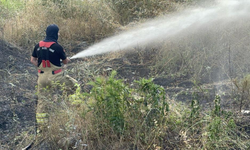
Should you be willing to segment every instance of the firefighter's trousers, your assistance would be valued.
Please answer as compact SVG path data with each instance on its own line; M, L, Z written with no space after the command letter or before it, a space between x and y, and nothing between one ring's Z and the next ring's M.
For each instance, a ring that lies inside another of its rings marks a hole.
M36 111L37 131L40 132L41 130L45 130L48 126L49 118L49 112L53 112L53 108L51 108L54 102L54 98L55 94L58 94L58 91L67 90L68 94L72 94L76 91L77 85L76 87L77 82L76 80L67 75L64 75L62 68L52 64L50 65L52 66L43 68L41 64L39 68L38 66L38 99Z

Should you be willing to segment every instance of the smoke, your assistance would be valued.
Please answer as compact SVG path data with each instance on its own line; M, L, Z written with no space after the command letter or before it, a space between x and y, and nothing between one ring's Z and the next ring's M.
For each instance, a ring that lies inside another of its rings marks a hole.
M219 27L234 25L231 23L237 22L239 19L244 20L250 20L250 14L249 12L250 8L250 0L219 0L211 6L206 8L205 7L186 10L169 16L161 17L151 20L147 21L146 23L140 24L130 30L111 37L107 38L102 41L91 46L87 49L75 55L71 59L91 56L111 52L122 50L126 50L135 46L140 45L144 45L162 41L170 40L176 38L181 35L189 34L191 33L198 32L206 27L213 27L216 31L216 26L221 26Z

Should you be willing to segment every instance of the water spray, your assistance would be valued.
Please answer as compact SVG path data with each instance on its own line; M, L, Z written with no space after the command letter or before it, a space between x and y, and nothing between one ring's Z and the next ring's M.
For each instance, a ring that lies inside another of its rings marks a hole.
M227 23L228 20L236 20L240 17L249 16L250 5L250 1L244 0L240 1L236 0L219 0L213 7L207 8L197 8L189 10L184 11L174 15L162 17L154 19L142 24L137 25L137 26L130 30L108 38L102 41L91 46L87 49L71 57L70 59L74 59L78 58L91 56L111 52L122 50L126 50L135 46L148 44L156 42L160 40L168 40L182 34L187 31L196 31L197 28L204 26L209 26L209 23L221 20L222 23Z

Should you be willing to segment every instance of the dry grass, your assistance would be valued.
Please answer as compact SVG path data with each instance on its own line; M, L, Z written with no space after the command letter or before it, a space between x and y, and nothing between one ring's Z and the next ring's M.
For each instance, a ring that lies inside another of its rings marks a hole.
M22 6L16 7L14 11L8 7L9 13L8 11L0 17L4 19L1 23L2 27L2 31L6 40L24 48L31 48L40 40L44 38L44 31L48 24L54 23L59 25L61 35L60 42L68 49L70 49L77 44L83 41L93 42L114 34L115 30L132 22L139 21L168 13L182 8L186 3L171 2L166 0L156 1L157 0L149 1L121 1L114 2L109 0L103 1L82 1L78 0L74 1L43 1L39 0L29 1L20 0ZM12 14L11 17L6 17L8 14Z
M22 47L27 48L25 47L31 48L40 40L44 38L45 34L45 30L48 24L54 23L59 25L60 29L61 36L60 41L67 48L72 48L71 46L83 41L93 41L102 38L110 33L115 28L120 25L113 19L110 11L98 2L80 1L68 2L64 4L60 4L54 3L50 1L44 2L38 0L34 1L27 1L24 9L11 19L6 20L4 24L4 32L6 40L17 44Z
M141 116L137 116L135 112L130 111L125 114L128 119L126 121L131 123L126 133L118 135L110 125L105 122L105 117L101 115L96 117L90 108L94 105L95 99L91 98L87 98L81 95L73 105L69 98L58 95L58 100L60 100L60 105L52 106L55 111L51 117L52 122L47 135L55 148L59 148L66 149L70 147L76 147L79 149L86 149L172 149L177 147L181 149L187 149L191 148L196 149L208 149L216 147L230 148L231 145L245 148L249 141L244 139L248 137L243 134L242 138L237 139L239 144L233 143L236 139L231 139L231 129L237 133L237 129L228 127L229 131L221 132L227 139L223 141L221 145L210 139L210 135L216 136L217 129L222 129L231 122L225 119L221 116L213 116L211 112L201 113L194 118L188 118L194 109L185 107L173 101L170 102L170 112L164 115L165 122L154 122L156 126L147 130L145 123L140 121L146 119ZM149 1L124 1L120 0L115 3L109 0L105 1L60 1L56 2L35 0L33 1L25 1L25 8L12 18L6 18L2 25L1 32L4 39L32 51L33 45L43 38L46 26L51 23L59 24L61 36L60 41L66 48L70 50L77 44L83 41L96 42L115 33L115 32L131 22L138 22L174 11L185 8L180 1L155 0ZM153 46L149 48L142 48L138 50L137 55L140 59L139 64L148 64L152 71L152 76L173 76L177 78L186 77L191 80L201 82L211 82L244 74L248 71L248 67L240 67L248 65L248 52L246 55L244 46L246 42L246 35L239 39L238 36L233 37L238 40L230 46L221 44L216 37L218 31L207 30L203 32L198 31L191 34L185 34L179 35L176 39L162 43L162 46ZM73 73L75 78L82 81L93 81L96 75L104 73L98 68L92 68L85 63L79 63L68 73ZM234 33L229 27L225 30L219 30L220 35L227 36ZM117 52L108 57L120 57L124 54ZM237 53L242 55L233 55L230 51L231 47L237 50L233 54ZM248 29L244 28L240 31L239 38ZM238 30L245 26L237 26ZM228 139L231 143L227 145ZM224 42L228 42L227 37ZM236 60L240 58L241 62ZM210 131L211 128L216 130ZM147 60L151 60L149 64Z

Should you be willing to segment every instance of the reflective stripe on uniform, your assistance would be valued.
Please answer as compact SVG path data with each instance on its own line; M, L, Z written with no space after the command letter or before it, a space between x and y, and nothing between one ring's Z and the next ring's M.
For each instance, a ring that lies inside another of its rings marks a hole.
M60 69L52 71L52 73L53 75L58 73L62 72L62 69ZM44 73L44 71L43 71L39 69L38 68L38 73Z
M47 113L36 113L36 117L39 118L44 118L48 116Z
M38 124L43 124L47 122L48 122L48 114L46 113L36 113L36 120Z
M38 124L44 124L49 121L47 120L49 119L39 119L37 118L36 120Z

